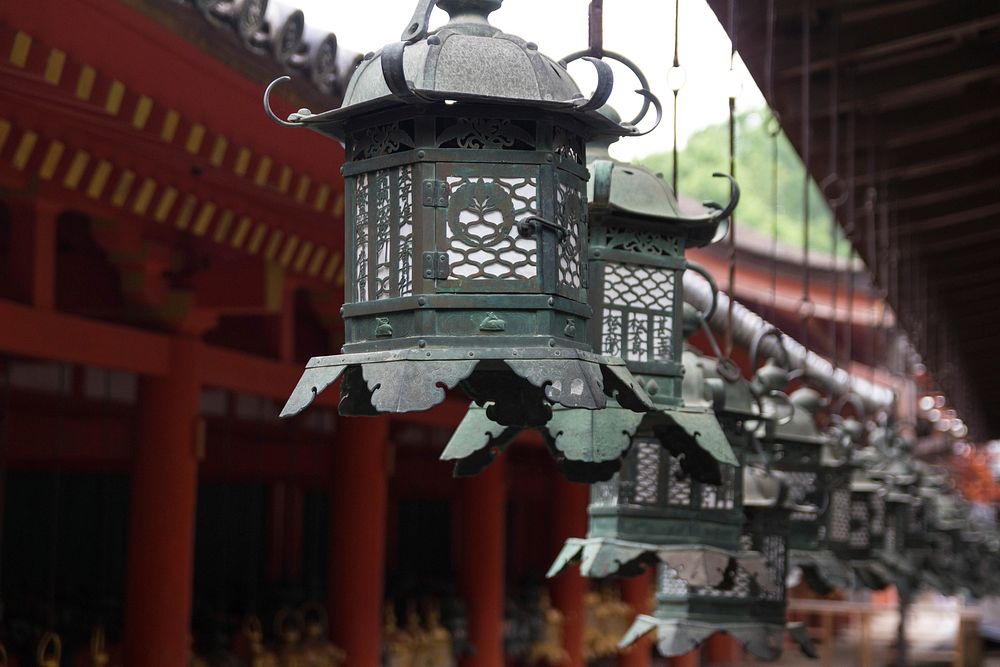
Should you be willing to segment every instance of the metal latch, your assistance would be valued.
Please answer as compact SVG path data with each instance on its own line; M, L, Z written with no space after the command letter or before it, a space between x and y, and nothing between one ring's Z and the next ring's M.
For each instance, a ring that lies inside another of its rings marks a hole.
M444 208L448 206L450 197L450 189L446 181L429 179L422 182L422 202L424 206Z
M447 279L449 276L450 268L448 254L440 252L424 252L422 256L423 258L423 274L425 279Z

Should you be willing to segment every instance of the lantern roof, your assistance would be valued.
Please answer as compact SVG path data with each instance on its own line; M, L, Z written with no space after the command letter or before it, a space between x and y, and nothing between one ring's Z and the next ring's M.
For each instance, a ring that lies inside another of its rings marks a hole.
M830 446L835 441L830 436L821 432L816 423L816 416L821 404L819 396L813 389L803 388L793 392L789 399L792 409L790 418L786 421L779 420L773 427L773 440L812 444L819 446ZM764 401L775 400L765 396ZM762 424L761 429L768 428Z
M596 58L586 58L597 69L598 81L594 95L589 99L584 96L565 65L541 53L536 44L500 30L489 23L489 15L501 6L503 0L420 0L400 40L365 55L350 81L340 108L318 113L303 109L282 121L272 116L278 123L309 127L343 139L343 123L351 118L402 105L457 103L517 105L532 109L571 115L592 129L590 136L639 134L634 125L617 123L596 111L606 102L614 85L611 67ZM429 30L430 15L435 4L449 13L450 21L436 30ZM265 94L265 106L271 114Z
M719 229L732 213L739 201L739 188L731 177L718 173L712 175L729 179L732 193L730 201L724 206L711 202L702 203L700 211L682 212L676 195L661 173L656 173L640 165L619 162L609 156L607 143L593 142L587 147L592 177L588 183L591 218L611 225L611 220L639 225L649 232L686 237L685 247L702 247L717 241L723 236L728 224Z

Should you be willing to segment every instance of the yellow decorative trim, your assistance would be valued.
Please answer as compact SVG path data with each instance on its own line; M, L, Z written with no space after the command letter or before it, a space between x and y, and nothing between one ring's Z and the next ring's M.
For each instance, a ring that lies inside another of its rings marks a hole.
M161 138L167 142L172 142L175 138L178 125L180 120L180 116L178 112L172 109L168 109L165 115L161 131Z
M314 205L314 210L321 213L325 208L327 204L330 192L330 187L326 184L322 184L318 189Z
M234 164L234 172L240 176L245 176L248 170L251 157L251 152L247 147L242 147L239 151L237 158Z
M289 189L292 177L292 169L286 165L282 167L279 177L279 188L282 193L287 193Z
M334 279L335 274L340 267L341 261L341 252L335 252L331 255L323 274L323 280L328 282Z
M310 277L316 277L322 268L324 259L325 259L329 251L327 247L319 247L313 256L308 268L307 273Z
M242 216L234 233L232 240L232 246L237 249L241 248L251 227L251 220L249 216Z
M0 150L2 150L10 133L12 126L10 122L5 119L0 118Z
M39 171L40 177L45 180L51 180L54 175L64 151L65 147L61 142L55 140L51 142Z
M331 211L331 214L335 217L342 217L344 213L344 194L340 191L334 201Z
M75 93L76 97L81 100L86 101L90 99L96 78L96 72L93 67L84 64L81 68L78 78Z
M307 175L303 174L300 178L298 186L296 190L295 197L296 201L301 203L304 202L308 194L309 189L311 185L311 178Z
M267 231L267 226L263 223L258 223L250 239L248 246L248 251L251 255L255 255L259 250Z
M66 60L66 55L63 51L53 48L50 52L47 60L44 74L44 78L46 82L52 85L59 85Z
M169 186L163 190L154 213L154 217L155 221L162 223L166 221L177 197L179 193L176 188Z
M216 211L216 205L211 202L205 202L201 208L192 230L196 236L203 236L207 231L213 217Z
M236 214L232 210L226 209L222 213L214 231L213 240L218 243L222 243L225 239L229 228Z
M265 250L264 255L267 260L274 260L277 254L284 236L284 231L278 229L273 230Z
M106 112L113 116L119 113L125 93L125 85L119 81L115 80L110 84L104 108Z
M279 260L280 265L284 268L286 268L290 265L300 241L299 236L294 235L289 238L282 251Z
M263 186L267 181L269 175L272 162L271 158L267 156L262 156L258 165L254 179L256 185Z
M228 140L220 134L215 141L211 152L210 161L213 166L218 167L221 165L224 160L227 148L228 148Z
M293 267L296 272L301 272L304 270L307 261L315 246L314 246L313 242L306 240L302 245L294 262Z
M174 225L181 230L185 230L189 225L192 217L197 206L197 199L191 194L185 196L184 201Z
M133 212L139 215L144 215L147 211L156 189L156 183L150 178L145 178L133 203L132 208Z
M38 135L32 131L26 131L22 136L20 141L15 151L13 162L15 168L20 171L24 170L31 156L38 139Z
M112 164L106 160L100 160L92 176L86 192L87 196L93 199L98 199L103 192L106 184L112 172Z
M117 185L111 199L113 205L120 208L124 206L135 179L135 174L130 170L125 169L121 174Z
M80 182L90 159L90 155L86 152L81 150L77 150L64 178L63 185L69 189L76 189Z
M22 31L18 31L15 35L9 57L9 61L16 67L23 68L26 64L32 43L32 37Z
M138 98L131 122L133 127L137 129L144 129L153 108L153 100L146 95L142 95Z
M191 127L186 141L185 150L191 154L196 154L199 152L205 133L205 127L199 123L195 123Z

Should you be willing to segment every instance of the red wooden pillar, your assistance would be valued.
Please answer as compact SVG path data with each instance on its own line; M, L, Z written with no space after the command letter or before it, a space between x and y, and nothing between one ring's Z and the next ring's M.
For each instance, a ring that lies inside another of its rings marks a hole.
M726 634L716 633L710 637L703 649L705 667L737 667L743 664L743 650L738 641Z
M502 456L477 476L462 480L461 499L462 504L460 534L461 543L460 590L469 612L469 637L476 650L476 655L463 661L464 667L504 667L503 634L505 603L505 541L507 492L505 460Z
M564 630L564 645L569 655L568 667L584 667L584 628L586 620L585 597L588 585L577 567L571 567L549 582L553 605L563 613L565 621ZM587 507L589 500L589 485L568 482L561 474L555 474L552 513L553 555L558 553L568 537L585 537L587 530Z
M170 370L165 377L143 378L140 411L141 435L134 456L132 475L125 620L127 663L149 667L175 667L188 664L189 658L197 481L197 425L200 389L199 344L196 340L176 338L172 342Z
M331 640L347 652L349 665L378 665L381 658L386 542L388 453L390 430L388 417L341 417L338 422L338 432L333 448L330 487L330 553L328 583L328 600Z
M55 303L55 283L57 219L62 207L55 203L37 199L30 202L22 202L11 207L11 245L10 260L11 278L17 288L18 296L30 304L40 308L51 309Z
M651 603L653 590L653 580L656 570L650 567L645 573L639 576L622 580L622 586L623 600L636 610L637 614L648 614L652 613ZM650 667L652 659L652 646L653 634L647 634L621 655L619 661L619 667Z

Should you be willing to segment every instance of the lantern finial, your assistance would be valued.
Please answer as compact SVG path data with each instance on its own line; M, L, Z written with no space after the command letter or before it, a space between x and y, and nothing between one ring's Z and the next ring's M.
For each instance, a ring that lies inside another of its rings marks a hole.
M448 13L453 23L464 22L487 22L489 14L499 9L502 4L502 0L437 0L437 5Z

